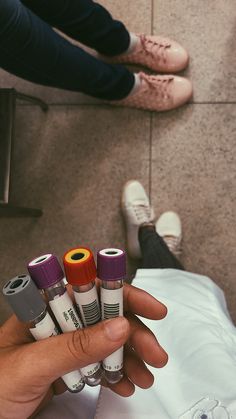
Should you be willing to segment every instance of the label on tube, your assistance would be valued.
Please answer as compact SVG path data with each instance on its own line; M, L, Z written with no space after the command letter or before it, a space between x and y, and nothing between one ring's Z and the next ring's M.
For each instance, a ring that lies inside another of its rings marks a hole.
M106 289L102 287L101 290L101 295L102 315L102 319L109 319L124 315L123 314L123 287L115 290ZM122 347L116 351L103 360L103 368L108 371L117 371L121 369L123 365L123 347Z
M84 325L87 326L95 324L100 321L100 310L97 292L95 285L91 290L82 293L74 291L75 300L79 311L81 315Z
M51 308L63 332L70 332L78 329L83 328L83 326L74 308L70 297L66 291L62 296L58 296L49 302ZM89 365L79 370L86 376L92 375L99 369L100 365L99 363L95 363Z
M119 316L123 316L123 287L114 290L108 289L106 289L102 287L101 290L101 296L102 316L102 320L107 319L114 318Z
M35 340L41 340L49 337L54 336L59 334L59 331L53 321L49 313L46 313L45 317L38 323L36 324L34 328L29 329Z
M83 327L81 322L74 308L71 300L70 297L66 291L63 295L59 296L56 296L53 300L49 301L50 306L63 332L67 332L75 330Z
M42 340L50 337L53 336L59 335L60 333L58 329L54 323L49 313L46 313L45 317L38 323L36 324L34 328L29 329L35 340ZM81 384L80 383L82 377L78 370L76 370L66 374L61 377L67 386L70 390L75 391L79 388Z

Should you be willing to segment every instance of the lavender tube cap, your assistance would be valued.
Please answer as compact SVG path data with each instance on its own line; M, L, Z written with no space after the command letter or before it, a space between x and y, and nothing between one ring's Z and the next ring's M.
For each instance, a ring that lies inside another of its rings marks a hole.
M98 277L102 280L108 281L112 281L121 280L125 278L126 274L126 255L124 251L120 249L114 248L108 248L100 250L97 254L97 269Z
M56 256L52 254L47 254L40 256L28 263L27 267L30 275L33 280L39 289L43 289L48 288L52 286L60 281L64 278L64 273L58 260Z

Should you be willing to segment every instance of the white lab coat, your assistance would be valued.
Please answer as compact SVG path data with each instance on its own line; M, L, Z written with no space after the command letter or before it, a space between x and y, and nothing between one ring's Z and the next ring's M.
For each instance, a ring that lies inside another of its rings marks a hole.
M38 419L174 419L236 419L236 330L228 313L223 292L209 278L187 272L169 269L141 269L137 271L133 285L144 289L168 306L168 314L166 318L160 321L145 320L169 355L169 363L162 369L151 369L155 377L155 383L150 389L144 390L137 388L135 394L127 399L116 395L108 389L86 388L81 394L75 395L67 393L54 399L46 409L37 416Z

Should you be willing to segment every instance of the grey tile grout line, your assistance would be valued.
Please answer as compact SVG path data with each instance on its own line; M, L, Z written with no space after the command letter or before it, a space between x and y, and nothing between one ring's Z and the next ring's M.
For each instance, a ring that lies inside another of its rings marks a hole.
M150 125L149 144L149 186L148 184L149 190L149 195L150 203L152 199L151 195L152 189L152 147L153 123L153 112L151 112L150 117ZM154 0L151 0L151 35L153 35L154 23Z
M153 35L154 25L154 0L151 0L151 35Z
M45 101L49 107L51 106L64 107L68 106L73 107L77 106L77 107L81 106L88 107L102 107L106 109L111 109L112 107L111 105L91 103L92 104L84 103L58 103L54 102L50 103ZM229 104L235 105L236 101L218 101L216 102L191 102L185 105L185 106L192 105L231 105ZM31 104L19 103L18 101L17 105L19 106L26 107L37 107L40 105L35 104ZM125 107L121 106L116 106L116 107L112 109L122 109ZM152 111L145 110L140 109L141 111L146 112L150 112ZM134 109L135 111L135 108L128 108L130 109ZM182 108L176 108L176 110L180 109Z
M208 101L210 102L204 101L205 102L198 101L200 102L195 101L197 102L190 102L191 105L219 105L236 104L236 101L218 101L212 102Z
M149 143L149 183L148 188L149 186L149 195L150 203L152 199L151 195L152 189L152 143L153 125L153 111L150 116L150 126Z

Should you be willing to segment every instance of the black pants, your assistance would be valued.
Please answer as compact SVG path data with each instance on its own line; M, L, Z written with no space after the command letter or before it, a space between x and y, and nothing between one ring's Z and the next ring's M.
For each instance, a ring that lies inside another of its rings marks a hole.
M165 243L163 239L157 233L154 226L143 226L139 228L139 241L143 258L142 263L142 268L170 268L175 269L184 270L184 268L177 258L170 251L168 247Z
M114 20L107 10L91 0L0 0L0 66L11 73L30 81L44 85L75 91L79 91L98 98L109 100L117 100L122 99L128 95L134 86L134 75L123 66L107 64L87 53L83 49L73 45L54 31L53 26L73 38L107 56L117 55L127 50L130 42L129 32L121 22Z

